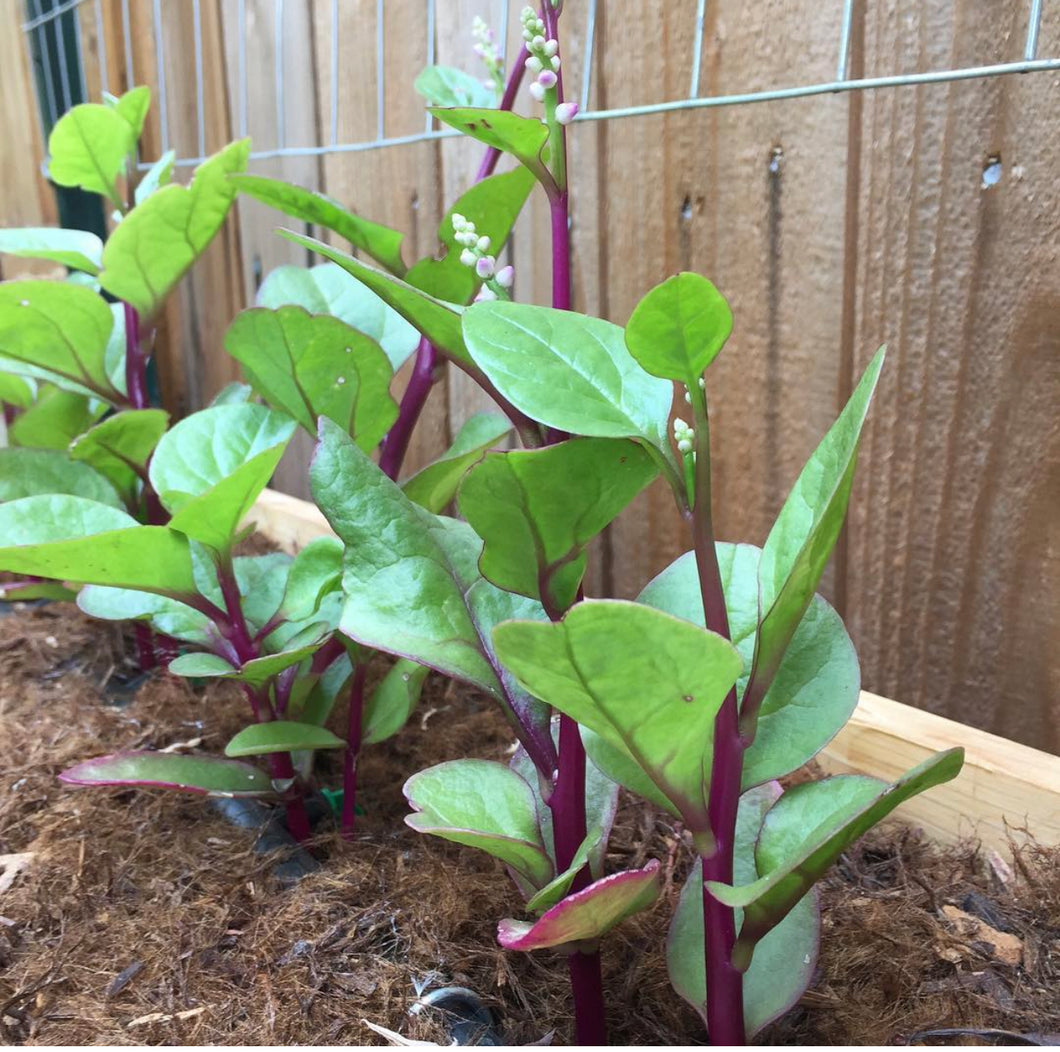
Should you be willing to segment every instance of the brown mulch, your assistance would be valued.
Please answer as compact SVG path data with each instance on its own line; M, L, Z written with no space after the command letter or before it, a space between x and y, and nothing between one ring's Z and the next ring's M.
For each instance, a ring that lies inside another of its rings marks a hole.
M70 605L49 604L0 617L0 855L31 855L0 896L0 1042L32 1044L378 1044L364 1018L414 1037L446 1040L429 1018L407 1013L423 985L471 986L498 1012L508 1041L528 1044L555 1030L557 1043L568 1039L570 1025L564 962L551 954L503 954L493 938L498 918L518 914L519 899L501 869L485 856L408 830L401 787L408 775L436 761L467 755L503 758L511 742L507 727L487 699L434 677L408 727L394 740L368 750L362 764L360 798L365 810L353 845L323 832L315 849L325 865L294 888L282 888L270 875L270 860L252 851L254 835L220 820L199 797L171 793L64 789L54 776L76 760L128 747L164 747L182 741L217 753L246 717L243 700L228 684L201 690L160 674L121 707L103 699L103 687L129 677L130 641L117 626L89 621ZM798 1007L760 1037L772 1044L903 1044L922 1031L952 1028L1046 1034L1060 1032L1060 852L1026 848L1010 864L971 845L943 850L896 823L868 837L844 857L823 886L824 940L817 981ZM614 867L660 857L668 879L664 901L605 940L604 963L613 1042L623 1044L701 1043L699 1018L669 990L663 953L666 922L688 863L688 849L673 821L626 799L611 845ZM337 785L337 769L324 767L323 780Z

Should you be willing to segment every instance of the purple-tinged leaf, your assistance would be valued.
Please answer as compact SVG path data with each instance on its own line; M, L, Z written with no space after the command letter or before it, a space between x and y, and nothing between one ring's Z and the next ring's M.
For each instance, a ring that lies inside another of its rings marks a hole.
M255 766L237 761L210 757L146 751L130 751L95 758L76 765L60 774L59 779L66 784L82 786L119 786L174 789L202 794L224 796L259 796L273 793L271 780L268 774Z

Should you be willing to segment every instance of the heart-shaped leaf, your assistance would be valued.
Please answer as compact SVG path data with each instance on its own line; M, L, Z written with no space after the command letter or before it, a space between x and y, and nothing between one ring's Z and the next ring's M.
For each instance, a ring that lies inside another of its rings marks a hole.
M455 496L461 480L471 466L480 460L486 451L502 442L512 430L511 422L496 413L483 412L472 414L461 427L448 450L437 460L410 477L400 485L408 498L433 513L440 513Z
M490 302L473 305L464 315L463 335L472 358L502 395L523 413L550 427L578 435L615 438L642 438L668 456L667 421L673 397L673 384L648 375L626 350L622 328L608 322L567 311L507 302Z
M733 321L729 305L711 282L695 273L683 272L673 276L654 288L638 303L625 328L626 347L643 368L652 375L682 382L692 388L719 352L731 333Z
M302 307L290 306L272 310L260 308L245 311L238 315L225 335L225 349L243 365L244 371L256 391L274 408L282 409L314 436L319 416L326 416L347 431L364 450L374 449L397 417L398 408L388 392L393 373L388 359L375 341L335 318L325 315L310 315Z
M364 219L346 210L328 196L289 183L256 175L243 174L231 176L231 183L240 191L290 216L331 230L399 277L404 275L406 269L400 255L404 235L398 231Z
M541 769L551 771L555 756L549 734L547 709L517 690L494 658L489 634L494 625L513 616L544 618L540 605L499 590L480 577L477 564L482 544L467 524L433 515L411 502L391 480L331 422L324 419L310 474L314 497L345 546L344 579L345 604L340 630L363 645L405 657L476 685L500 701Z
M108 479L87 464L73 460L67 453L57 450L13 447L0 449L0 502L42 494L65 494L83 497L119 508L124 508L122 500Z
M369 266L321 241L286 230L279 230L280 235L331 260L363 284L412 325L439 349L464 367L474 368L466 349L461 331L461 319L463 307L436 298L389 274Z
M413 86L417 93L433 106L454 107L497 107L497 94L492 85L484 84L482 80L462 70L446 66L432 65L427 67L415 78Z
M83 584L106 584L114 587L138 589L173 596L190 595L196 591L187 539L165 527L141 526L124 511L79 496L37 495L0 504L0 533L5 547L0 548L0 570Z
M285 306L300 306L313 315L331 315L369 337L381 346L395 372L410 356L419 344L420 334L408 321L362 283L354 279L335 263L325 263L309 267L283 265L270 272L258 290L256 301L258 306L276 309Z
M99 104L87 103L72 107L53 126L48 143L48 174L50 179L60 186L79 187L107 198L117 208L123 208L123 203L116 187L117 179L123 172L136 144L138 132L116 108Z
M108 238L104 248L101 284L111 295L130 304L145 317L153 316L161 304L221 228L236 192L228 177L230 173L245 170L250 148L250 140L241 140L228 145L197 168L189 187L171 184L156 191L134 208Z
M319 749L344 748L346 743L326 728L298 722L275 720L250 725L236 734L225 747L225 755L229 757L241 757L302 750L310 751Z
M140 479L146 472L147 463L168 425L168 414L160 409L124 410L105 419L77 438L70 446L70 456L91 466L113 483L126 500L131 501L138 491Z
M759 627L752 671L741 713L741 725L746 734L753 734L759 708L778 671L786 649L813 596L840 531L849 501L861 433L885 357L882 348L871 362L841 414L805 466L781 510L763 548L759 565Z
M766 816L756 851L757 880L745 885L733 886L717 882L706 882L711 894L725 905L744 908L744 923L732 958L737 967L746 968L757 942L783 919L847 847L907 799L956 777L963 765L964 749L958 748L945 751L918 765L893 784L861 776L842 776L796 786L783 795Z
M0 253L18 257L49 260L70 268L92 275L98 274L102 264L103 243L98 236L90 232L81 230L43 227L45 228L11 228L0 231Z
M541 181L547 183L551 181L545 162L544 153L549 135L548 127L538 119L490 108L456 108L430 107L431 114L462 133L490 147L511 155L521 162Z
M815 895L809 894L761 942L743 981L745 1027L749 1038L794 1006L812 981L819 945L819 907ZM706 1021L702 866L698 859L682 890L667 938L667 963L672 985L678 994L691 1004ZM757 877L753 852L765 813L781 793L779 785L771 782L741 796L735 834L734 871L739 881L751 881ZM736 910L737 929L742 922L742 911Z
M106 351L113 324L112 313L106 302L93 291L70 283L36 280L0 282L0 358L7 359L13 372L18 372L23 365L31 375L41 375L60 385L78 391L87 390L109 401L118 402L123 398L113 384L107 368Z
M485 542L479 566L486 579L501 588L541 601L547 608L561 614L573 603L586 567L585 548L657 474L657 467L641 445L628 440L586 438L561 442L538 450L489 453L468 474L460 487L459 510Z
M720 636L646 606L614 599L579 602L559 623L508 622L493 630L497 655L525 689L588 728L633 760L693 831L705 840L710 837L707 811L715 716L743 666L736 648Z
M757 734L744 756L743 789L785 776L806 763L837 734L853 713L859 699L860 675L856 652L839 616L825 600L815 594L792 637L774 681L760 708ZM744 660L744 669L737 683L738 698L743 698L754 652L758 610L758 564L761 550L752 545L719 543L716 548L732 639ZM645 587L637 601L703 626L704 614L694 552L685 553Z
M82 786L127 786L174 789L215 796L234 797L272 795L271 778L263 771L249 764L213 757L142 751L132 751L100 757L80 763L60 774L59 779L66 784Z
M533 795L527 783L505 765L492 761L469 759L445 762L415 774L406 782L403 791L415 812L404 819L411 828L482 850L502 860L535 887L542 887L553 878L552 864L545 851L537 824Z
M653 905L661 892L660 863L652 859L645 867L610 875L565 898L534 922L523 922L510 919L502 920L498 926L498 941L505 949L527 951L570 944L592 943L629 917Z

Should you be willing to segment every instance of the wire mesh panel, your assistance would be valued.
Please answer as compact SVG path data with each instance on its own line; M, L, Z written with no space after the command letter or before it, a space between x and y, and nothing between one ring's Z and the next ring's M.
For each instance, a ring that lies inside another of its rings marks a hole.
M306 0L271 0L271 50L274 84L272 93L249 89L249 70L261 57L248 50L248 20L260 16L260 10L248 12L248 0L181 0L191 10L191 46L169 39L161 0L26 0L27 20L22 24L41 85L41 117L46 133L65 110L88 97L84 62L77 62L85 24L94 26L102 91L116 90L137 82L133 42L133 21L147 13L152 25L162 152L174 145L167 78L177 46L185 73L194 80L195 141L178 147L177 165L196 165L206 154L206 93L204 85L203 20L206 6L234 5L235 68L230 103L233 132L247 135L255 111L272 108L273 142L255 137L252 159L324 155L372 150L453 136L456 131L434 127L429 114L423 130L397 135L386 132L386 75L387 31L383 0L375 0L374 41L358 41L359 54L372 53L375 83L375 117L373 133L354 139L340 136L340 77L363 75L363 62L349 62L340 34L340 4L351 0L331 0L325 12L330 21L327 56L315 76L328 81L330 105L307 141L297 141L284 116L289 77L306 75L304 70L292 71L285 55L285 17L289 8ZM761 89L715 95L702 92L705 29L708 0L680 0L695 5L695 31L685 46L691 51L688 93L680 98L650 100L619 108L594 107L593 61L599 20L607 0L567 0L567 20L582 20L581 82L568 86L568 96L580 102L579 121L594 121L847 92L1060 70L1060 56L1039 55L1044 0L1028 0L1021 54L1007 61L851 76L851 36L857 0L835 0L839 18L834 78L824 81L783 83ZM106 10L120 2L120 84L111 84L114 57L107 54ZM424 0L423 19L408 30L425 32L429 63L433 59L437 1ZM498 38L506 42L519 4L501 3ZM626 0L613 0L616 12ZM824 4L822 14L836 15Z

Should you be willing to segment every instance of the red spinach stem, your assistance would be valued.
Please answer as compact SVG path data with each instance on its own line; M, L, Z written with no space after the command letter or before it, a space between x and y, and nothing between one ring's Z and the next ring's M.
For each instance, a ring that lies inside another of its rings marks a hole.
M357 766L362 743L362 727L367 666L365 660L359 660L354 671L350 692L347 731L347 746L344 753L343 783L344 787L340 826L341 836L347 840L352 840L355 826L357 776Z
M149 407L149 398L147 389L146 370L147 361L141 346L139 313L128 303L123 303L125 330L126 354L125 369L127 396L134 410Z

